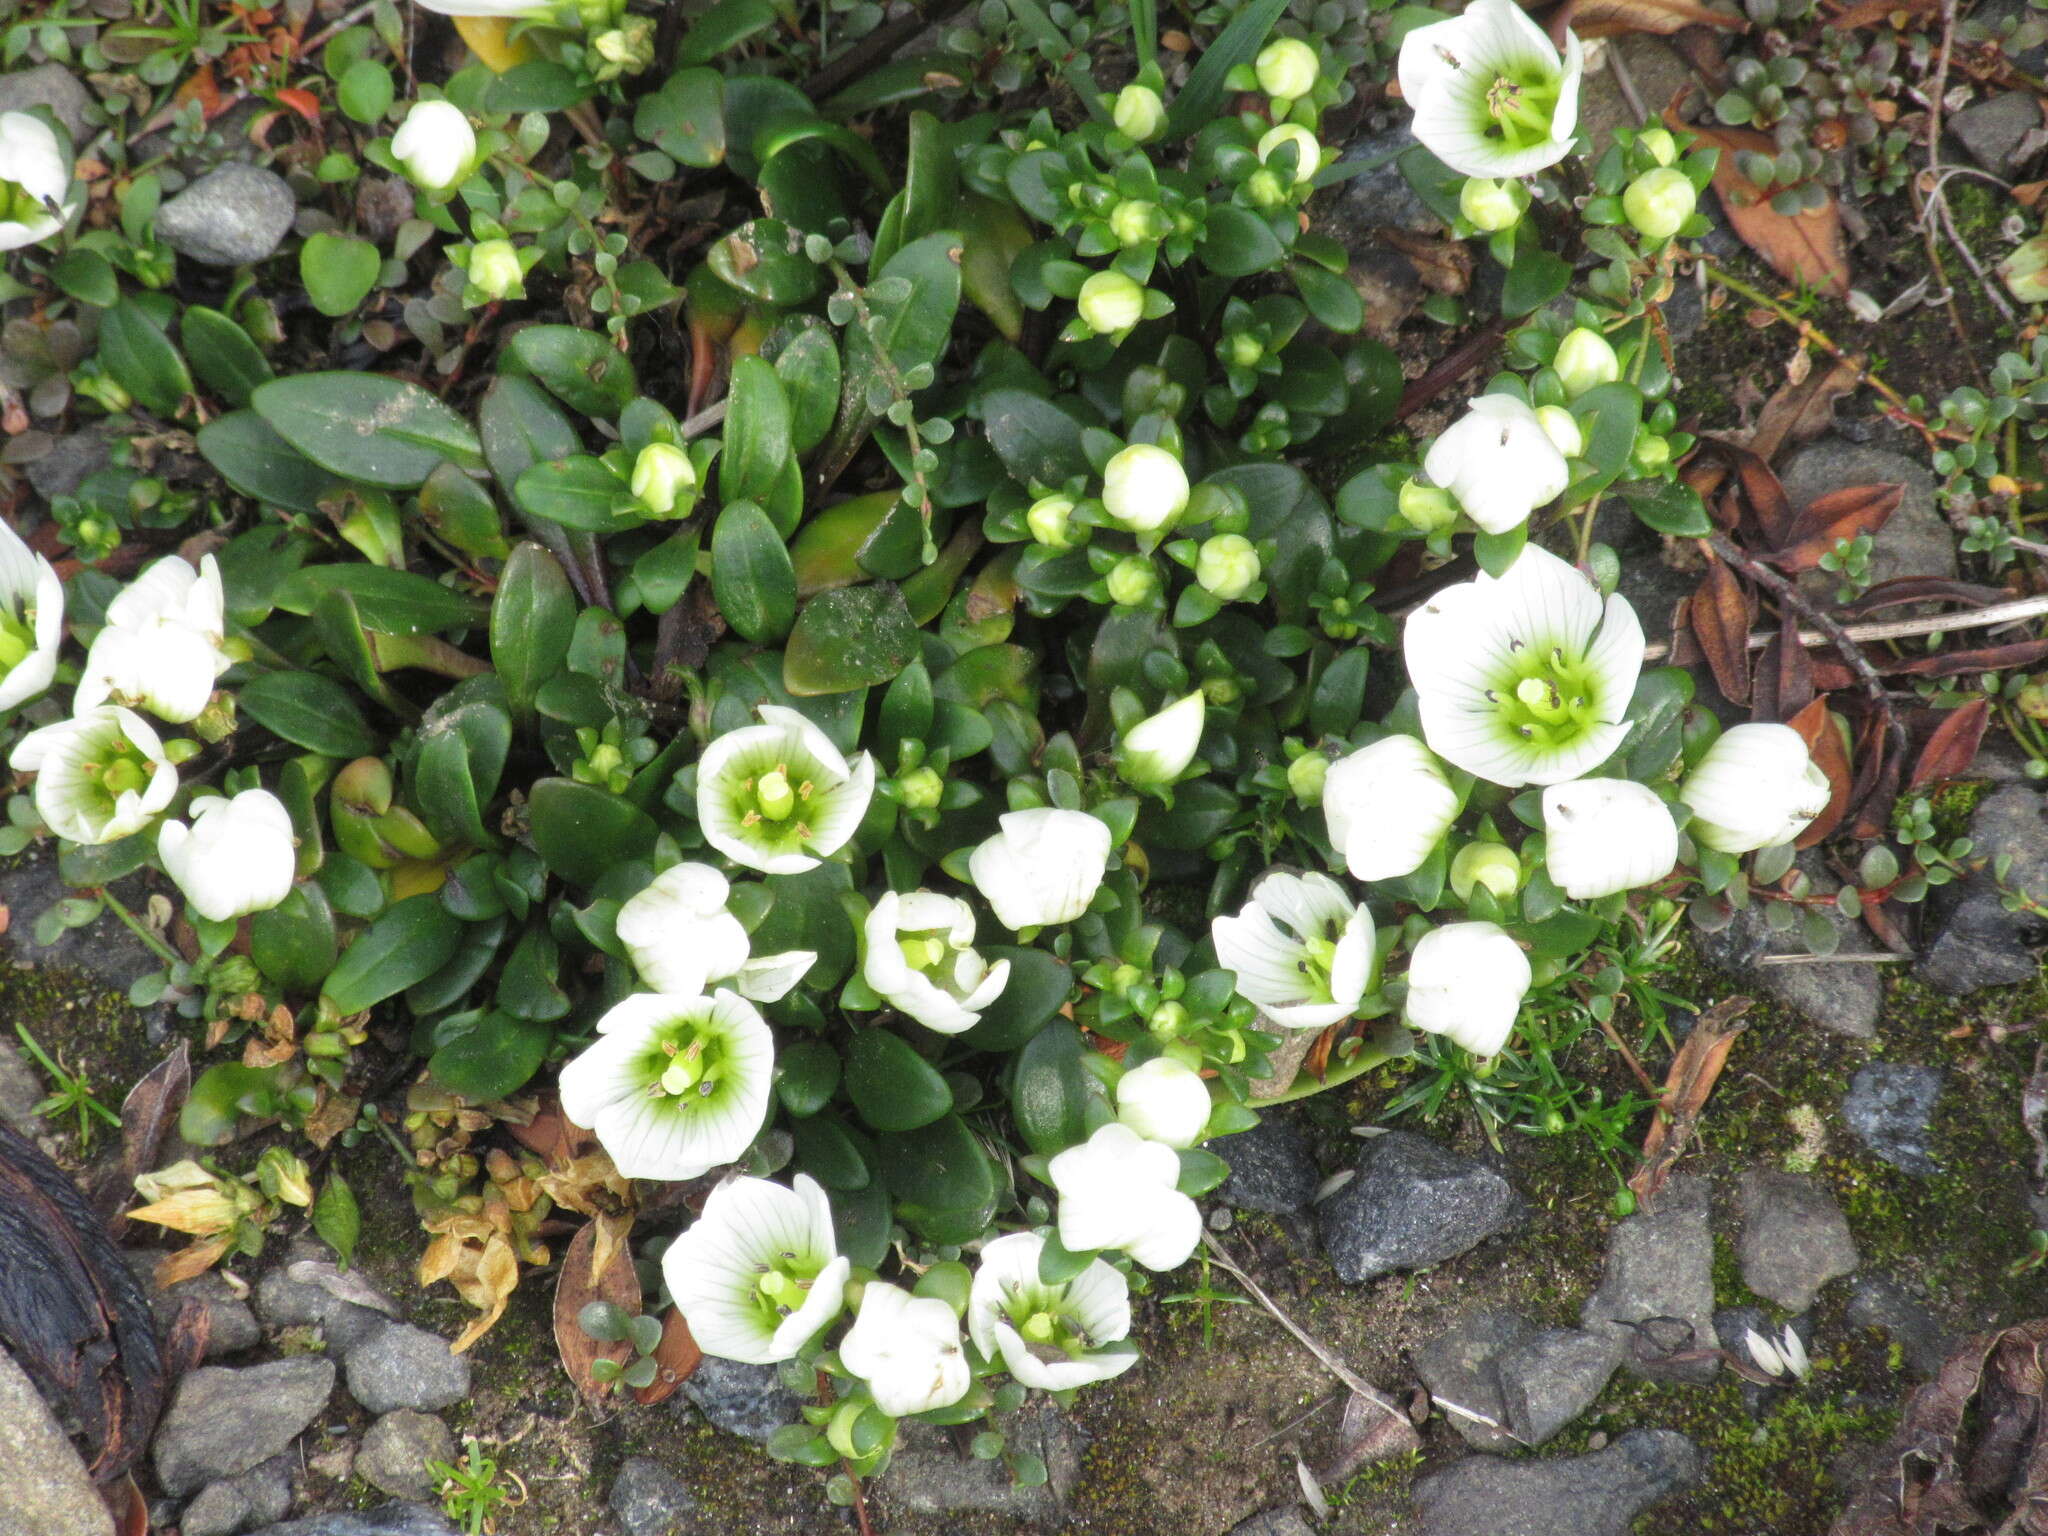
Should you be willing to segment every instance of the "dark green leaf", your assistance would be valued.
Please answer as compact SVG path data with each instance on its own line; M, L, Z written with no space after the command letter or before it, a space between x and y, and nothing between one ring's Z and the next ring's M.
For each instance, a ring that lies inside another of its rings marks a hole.
M726 154L723 81L716 70L686 67L670 77L661 88L641 98L634 112L634 132L682 164L705 170L721 164ZM767 0L722 0L723 4L752 6L773 15Z
M1055 1016L1073 993L1073 974L1070 967L1042 949L993 945L981 947L990 965L1002 960L1010 961L1010 972L1003 992L982 1011L978 1023L959 1037L980 1051L1010 1052L1036 1036L1047 1021Z
M565 325L540 325L523 328L514 334L508 349L519 364L571 408L591 417L614 419L638 393L635 371L627 355L617 350L603 333Z
M541 686L560 671L565 662L579 609L565 573L552 555L533 543L522 543L514 549L502 572L490 611L490 637L493 666L504 683L515 714L528 715Z
M323 596L336 591L350 594L365 628L387 634L412 635L473 626L485 619L488 609L483 601L412 572L359 563L301 566L278 587L275 605L289 613L310 614Z
M559 777L538 780L530 791L528 813L533 847L548 867L576 885L591 886L618 864L650 854L660 830L654 822L634 805L599 788Z
M518 476L513 495L521 510L529 516L593 534L617 532L639 526L643 520L638 504L631 498L628 484L597 457L577 454L560 460L536 463Z
M288 992L315 993L332 968L339 952L335 921L327 895L318 884L296 884L279 905L250 918L250 958L270 981Z
M159 416L175 417L193 384L183 358L160 326L133 300L121 300L100 319L99 358L106 371L142 405Z
M1086 1136L1086 1111L1094 1080L1083 1063L1084 1045L1078 1028L1062 1019L1044 1026L1017 1054L1008 1092L1016 1129L1033 1152L1049 1155L1081 1142Z
M918 654L917 630L901 591L892 584L883 582L822 592L806 603L791 632L784 656L783 681L790 692L798 697L840 693L889 682Z
M343 1015L362 1011L430 975L450 958L460 940L462 924L430 893L397 901L351 942L328 977L322 994Z
M855 1036L846 1056L845 1079L848 1096L865 1121L879 1131L903 1132L928 1125L953 1109L952 1093L943 1076L899 1036L883 1027L863 1028Z
M299 454L253 410L237 410L206 425L197 434L198 449L235 491L263 504L310 516L318 515L320 501L340 494L348 483Z
M255 390L275 376L264 354L241 326L217 310L193 304L183 311L179 331L193 370L205 384L235 409L247 406Z
M251 399L255 409L291 445L310 460L335 474L366 484L407 489L421 484L444 459L468 468L482 467L481 444L466 422L436 396L408 381L366 373L324 372L277 379L258 388Z
M540 1069L555 1033L550 1025L494 1012L484 1012L470 1029L436 1048L428 1063L429 1075L442 1086L471 1099L487 1103L501 1099L523 1088Z
M300 248L300 277L307 296L321 313L337 318L353 314L376 283L383 264L377 248L368 241L322 231L309 236Z
M292 745L330 757L350 759L378 752L383 741L362 716L354 697L345 686L323 675L307 672L271 672L253 678L237 691L238 708L253 720Z

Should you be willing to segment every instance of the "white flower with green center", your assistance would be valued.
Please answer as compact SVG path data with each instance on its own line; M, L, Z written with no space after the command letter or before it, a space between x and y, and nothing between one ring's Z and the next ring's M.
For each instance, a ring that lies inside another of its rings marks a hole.
M1567 462L1534 410L1510 394L1488 394L1470 400L1466 414L1437 437L1424 458L1424 473L1438 486L1451 492L1472 522L1488 533L1503 534L1526 522L1534 509L1559 496L1570 482Z
M1337 881L1321 874L1296 875L1275 871L1264 876L1251 891L1251 901L1234 916L1218 916L1211 927L1219 964L1235 973L1237 994L1256 1005L1271 1022L1293 1028L1321 1029L1354 1016L1370 984L1375 960L1375 926L1369 910L1351 897Z
M1144 1139L1124 1124L1112 1122L1097 1129L1087 1141L1058 1153L1047 1162L1047 1176L1058 1192L1057 1227L1061 1243L1072 1253L1118 1248L1149 1270L1168 1271L1186 1262L1200 1238L1201 1218L1194 1201L1177 1189L1181 1164L1174 1148Z
M36 773L33 800L40 818L62 837L81 844L112 843L141 830L170 803L178 788L178 777L155 730L140 715L120 706L102 705L24 736L14 747L9 764L17 770Z
M1023 1386L1050 1391L1069 1390L1113 1378L1137 1363L1138 1353L1127 1341L1131 1325L1128 1283L1119 1271L1098 1258L1070 1280L1050 1285L1038 1277L1046 1239L1034 1232L1007 1235L984 1245L970 1292L967 1316L969 1336L984 1356L999 1363Z
M951 1305L937 1297L915 1297L899 1287L872 1280L864 1287L856 1320L838 1346L839 1358L846 1369L865 1381L878 1409L899 1418L952 1405L964 1396L972 1383L972 1372L962 1344L959 1321Z
M863 981L889 1004L937 1033L952 1035L971 1029L1007 984L1011 964L1006 958L991 966L974 948L975 914L966 901L938 893L919 891L906 894L888 892L879 897L866 919Z
M849 762L822 730L794 709L764 704L758 711L762 724L726 733L709 743L697 767L697 813L701 828L711 845L738 863L771 874L794 874L812 869L852 838L868 808L874 787L874 760L863 752Z
M1404 633L1404 657L1419 700L1424 738L1437 755L1485 780L1509 787L1556 784L1579 777L1609 757L1628 732L1625 714L1638 679L1645 647L1641 625L1629 604L1617 594L1603 601L1595 587L1566 562L1530 544L1499 579L1483 573L1473 581L1446 588L1409 616Z
M79 710L110 702L146 709L168 722L183 723L193 720L208 706L217 676L232 664L225 650L224 591L215 557L206 555L197 569L175 555L153 563L108 605L105 625L92 642L73 704Z
M1722 852L1737 855L1793 841L1828 805L1832 793L1826 774L1811 759L1802 737L1786 725L1756 723L1734 726L1719 737L1683 782L1679 797L1694 813L1687 830L1697 844Z
M63 637L64 597L62 584L48 560L33 553L9 525L0 522L0 710L9 710L40 695L52 682Z
M229 798L213 794L191 801L191 824L167 819L158 830L158 852L165 869L182 891L192 908L211 921L222 922L276 907L293 888L297 852L291 819L283 803L267 790L249 789Z
M776 1002L795 986L816 959L816 952L794 951L752 958L749 937L739 920L727 908L732 888L724 875L710 865L688 862L671 867L620 907L615 928L642 980L656 991L683 998L700 994L716 983L727 982L743 997L756 1002Z
M1322 788L1322 803L1331 844L1355 878L1368 881L1392 879L1410 874L1424 862L1459 813L1458 797L1441 764L1422 742L1411 736L1397 733L1362 747L1329 767Z
M689 1180L736 1159L750 1146L766 1115L774 1063L773 1035L759 1013L736 993L722 989L705 998L646 993L629 996L606 1013L597 1023L598 1038L560 1071L562 1110L573 1122L594 1132L620 1172L631 1178Z
M1102 882L1111 843L1109 826L1089 813L1057 808L1034 808L1002 814L998 832L977 846L969 857L970 878L1002 923L1016 932L1072 921L1084 914Z
M1665 802L1649 787L1627 779L1588 779L1547 787L1541 796L1546 838L1545 866L1553 882L1572 900L1590 900L1651 884L1670 874L1678 858L1678 829Z
M59 232L77 204L65 201L71 185L71 164L58 138L47 124L27 112L0 112L0 252L38 243Z
M1532 980L1530 961L1515 940L1496 924L1479 920L1444 925L1428 932L1416 944L1410 957L1404 1018L1412 1027L1443 1035L1476 1056L1491 1057L1505 1045Z
M662 1260L665 1283L704 1354L751 1364L770 1364L792 1358L841 1312L850 1262L838 1253L829 1201L821 1187L808 1175L798 1174L791 1188L758 1178L735 1178L712 1192L696 1222L671 1243Z
M1397 68L1401 92L1414 114L1413 135L1449 167L1471 177L1522 177L1557 163L1570 152L1577 127L1584 54L1578 35L1568 32L1562 59L1544 31L1514 0L1474 0L1460 16L1416 29L1404 37Z

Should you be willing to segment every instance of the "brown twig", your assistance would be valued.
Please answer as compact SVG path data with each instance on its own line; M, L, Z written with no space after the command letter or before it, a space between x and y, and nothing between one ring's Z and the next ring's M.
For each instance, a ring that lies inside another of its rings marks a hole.
M1482 362L1505 333L1507 322L1504 317L1496 317L1455 348L1406 389L1392 419L1397 424L1430 403L1462 375Z
M2036 596L1975 610L1896 620L1873 621L1841 627L1843 633L1858 643L1924 636L1975 628L1995 627L2048 616L2048 596ZM1752 632L1747 638L1747 650L1762 650L1781 633L1774 628ZM1817 629L1797 631L1801 646L1810 648L1833 643L1829 635ZM1660 661L1669 656L1671 648L1667 642L1657 641L1646 646L1645 661Z
M820 101L930 28L934 28L965 5L966 0L943 0L928 10L920 8L879 28L824 65L803 84L804 94L813 101Z

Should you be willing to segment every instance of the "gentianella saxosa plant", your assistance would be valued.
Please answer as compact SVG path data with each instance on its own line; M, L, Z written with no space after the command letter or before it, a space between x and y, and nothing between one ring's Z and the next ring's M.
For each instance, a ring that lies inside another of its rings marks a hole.
M449 3L483 63L402 104L365 153L418 191L418 261L444 261L432 313L502 306L508 341L403 378L341 370L187 383L223 521L190 543L71 520L65 538L149 544L124 584L0 535L0 705L21 790L2 838L52 844L84 893L50 921L126 920L165 956L136 996L167 1001L209 1046L183 1130L228 1161L254 1126L329 1136L361 1115L407 1148L402 1175L431 1237L422 1277L454 1284L487 1330L565 1212L597 1223L588 1256L644 1259L645 1305L716 1358L775 1368L810 1404L769 1451L837 1474L839 1499L888 1462L903 1420L964 1425L1120 1375L1140 1359L1142 1299L1200 1245L1201 1207L1264 1103L1350 1084L1375 1065L1467 1083L1504 1071L1617 951L1740 895L1743 857L1779 859L1828 803L1829 780L1786 726L1717 727L1682 670L1646 666L1644 628L1591 524L1603 502L1675 537L1705 536L1657 319L1714 158L1662 126L1621 133L1595 158L1577 120L1585 50L1497 0L1426 22L1397 11L1395 87L1419 140L1399 168L1448 228L1506 269L1500 370L1408 456L1386 451L1403 378L1312 211L1340 156L1324 118L1347 90L1324 43L1228 30L1235 67L1189 75L1138 35L1136 73L1069 118L996 99L937 134L912 120L915 197L870 141L776 96L789 130L711 155L688 123L718 120L716 62L653 81L651 30L619 7ZM670 214L638 184L681 160L750 208L673 284L641 240ZM47 127L8 113L0 192L12 246L61 237L70 170ZM487 71L534 52L576 100L563 123L497 110ZM645 312L676 304L695 348L689 379L659 366ZM322 1232L348 1233L346 1182L316 1192ZM239 1208L218 1248L261 1246L263 1223ZM296 1192L305 1170L276 1148L269 1183ZM603 332L560 322L565 291ZM1044 1472L993 1438L1018 1478Z

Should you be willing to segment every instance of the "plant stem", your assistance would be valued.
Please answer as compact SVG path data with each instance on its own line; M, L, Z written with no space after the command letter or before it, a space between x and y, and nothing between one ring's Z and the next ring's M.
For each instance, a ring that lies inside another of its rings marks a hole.
M99 887L98 894L108 908L160 958L170 965L183 964L183 958L170 949L162 940L137 918L108 887Z

